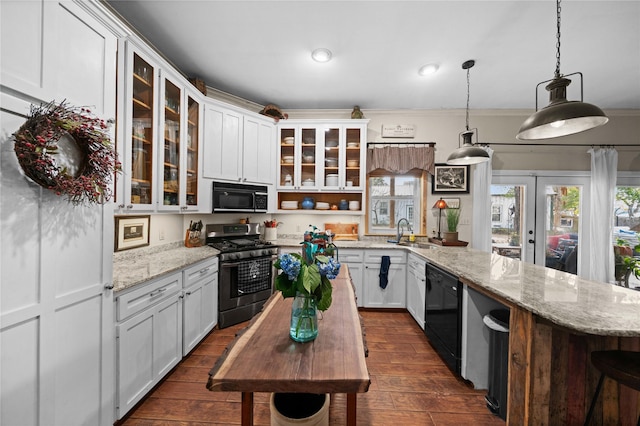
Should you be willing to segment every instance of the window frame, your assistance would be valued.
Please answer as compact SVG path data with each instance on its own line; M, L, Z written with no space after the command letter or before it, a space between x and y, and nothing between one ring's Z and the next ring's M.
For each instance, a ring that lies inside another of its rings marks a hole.
M387 171L379 170L368 173L366 177L365 198L365 230L364 235L369 236L386 236L391 235L395 236L396 232L395 224L399 218L395 218L395 210L393 207L394 200L387 200L387 206L390 217L390 225L394 223L394 226L389 228L389 233L378 232L374 232L369 228L370 222L372 197L370 191L370 181L372 178L385 177L390 177L393 179L397 177L405 178L410 177L417 179L419 187L420 199L420 206L413 205L414 215L417 207L422 212L419 225L414 227L413 231L416 236L427 236L427 219L428 193L427 189L429 185L428 173L426 171L414 169L404 174L392 173Z

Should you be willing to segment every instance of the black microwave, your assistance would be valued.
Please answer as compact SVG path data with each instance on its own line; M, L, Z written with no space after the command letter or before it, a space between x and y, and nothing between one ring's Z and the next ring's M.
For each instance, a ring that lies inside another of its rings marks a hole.
M261 213L266 213L268 206L268 188L265 186L230 183L213 181L213 213L226 212Z

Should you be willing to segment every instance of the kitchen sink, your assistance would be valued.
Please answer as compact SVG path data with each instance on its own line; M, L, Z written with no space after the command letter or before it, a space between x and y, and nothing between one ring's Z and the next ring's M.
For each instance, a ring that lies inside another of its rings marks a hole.
M437 249L438 247L437 245L429 243L415 242L406 242L402 241L404 242L396 243L400 246L403 246L415 248L426 249Z

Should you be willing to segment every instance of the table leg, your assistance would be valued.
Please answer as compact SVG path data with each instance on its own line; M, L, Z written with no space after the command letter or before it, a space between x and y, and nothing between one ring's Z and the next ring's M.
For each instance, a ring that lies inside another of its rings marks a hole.
M357 393L351 393L347 395L347 426L356 426L356 421Z
M242 426L253 426L253 392L242 392L242 409L241 422Z

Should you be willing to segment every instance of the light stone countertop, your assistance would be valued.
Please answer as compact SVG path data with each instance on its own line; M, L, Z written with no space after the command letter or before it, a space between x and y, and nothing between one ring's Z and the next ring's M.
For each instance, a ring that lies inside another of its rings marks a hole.
M171 272L177 271L201 261L218 255L219 251L206 245L194 248L186 248L183 242L114 253L113 276L114 292L121 291Z
M488 294L529 311L557 325L579 333L608 336L640 336L640 291L605 283L587 280L574 275L510 258L465 247L446 247L438 246L434 249L425 249L404 246L378 241L335 241L337 248L387 249L392 250L402 249L412 252L454 274L463 281L483 290ZM282 246L300 246L300 241L285 239L277 243Z
M362 240L358 241L336 241L337 248L402 250L412 252L460 277L461 281L470 283L501 300L516 305L558 325L580 333L610 336L640 336L640 291L583 279L575 275L470 248L437 246L433 249L400 246L379 240ZM135 285L218 255L218 251L210 247L186 248L180 243L169 245L114 253L114 291L120 291ZM285 238L274 243L284 247L298 247L301 239Z

